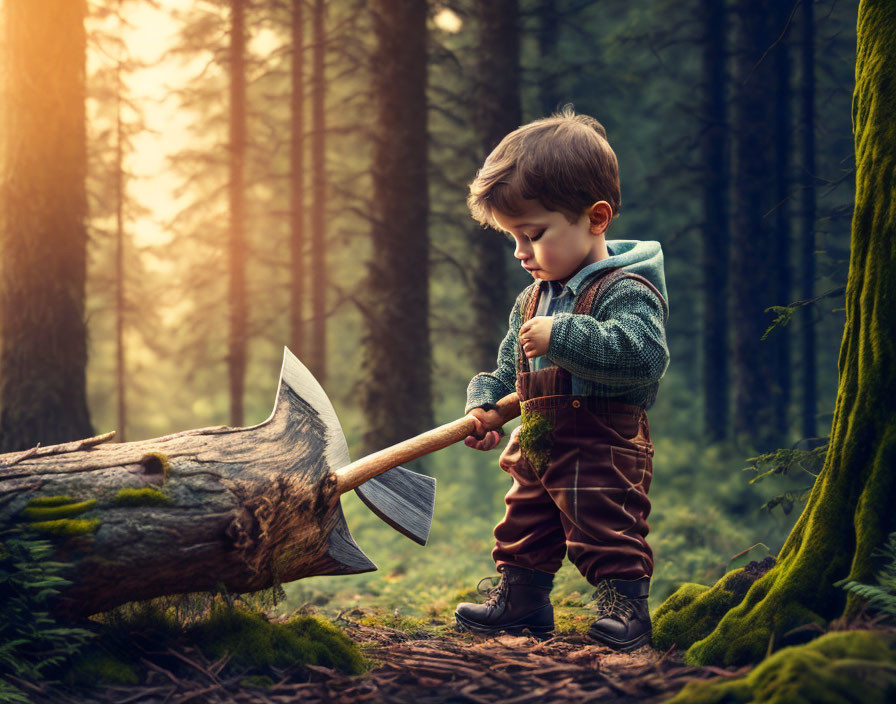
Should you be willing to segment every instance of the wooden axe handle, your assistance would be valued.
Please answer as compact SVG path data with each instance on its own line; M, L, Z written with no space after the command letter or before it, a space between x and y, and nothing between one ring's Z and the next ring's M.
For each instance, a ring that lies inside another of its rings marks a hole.
M364 457L336 471L337 483L337 494L340 495L354 489L370 479L398 465L449 446L465 438L473 433L475 426L473 416L468 415ZM503 424L520 415L521 411L518 395L515 391L498 401L496 410L501 414Z

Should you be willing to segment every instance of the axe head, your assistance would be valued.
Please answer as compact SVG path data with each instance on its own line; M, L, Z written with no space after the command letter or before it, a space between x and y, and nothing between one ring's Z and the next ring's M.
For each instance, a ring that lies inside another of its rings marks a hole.
M355 489L358 496L376 515L396 530L423 546L427 541L431 525L435 498L435 479L400 467L395 467L369 480ZM323 389L311 373L285 346L279 385L286 385L316 412L325 427L325 459L331 473L350 463L347 442L333 406ZM352 539L346 525L339 533Z

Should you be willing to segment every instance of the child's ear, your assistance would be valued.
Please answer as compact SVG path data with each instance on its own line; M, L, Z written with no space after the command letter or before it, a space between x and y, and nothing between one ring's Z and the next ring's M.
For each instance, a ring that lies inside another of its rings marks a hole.
M612 209L607 201L597 201L589 208L588 213L590 223L589 228L591 233L596 235L603 234L609 225L612 218Z

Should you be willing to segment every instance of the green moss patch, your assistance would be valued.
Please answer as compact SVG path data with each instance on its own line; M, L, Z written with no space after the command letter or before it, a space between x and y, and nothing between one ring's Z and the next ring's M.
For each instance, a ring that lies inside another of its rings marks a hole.
M67 503L57 502L45 504L37 503L33 500L22 510L22 515L30 521L48 521L72 517L85 512L93 508L97 503L95 499L91 499L86 501ZM47 498L59 499L64 497L49 497Z
M136 685L139 681L135 668L131 665L98 648L91 647L77 657L72 663L64 676L67 683L81 686L110 685Z
M689 683L669 704L816 704L826 702L861 702L865 704L887 704L896 698L896 643L892 635L867 631L831 632L808 644L784 648L762 662L741 679Z
M115 506L122 507L154 506L171 504L171 498L155 488L148 487L137 489L129 488L120 490L114 497L112 502Z
M391 628L413 636L422 638L431 637L435 635L434 629L427 626L427 622L421 618L399 615L401 614L391 613L377 613L365 614L358 619L358 623L365 626L377 628Z
M31 523L29 527L34 530L40 532L58 536L70 536L90 534L96 532L101 523L100 519L74 519L68 518L66 519L51 520Z
M652 616L653 626L653 644L657 649L666 650L674 644L681 650L685 650L697 641L709 635L727 611L740 602L751 582L743 581L743 569L737 569L727 574L712 587L691 583L684 583L658 607Z
M76 499L68 495L57 495L55 496L46 496L36 497L28 502L28 507L49 507L77 503Z
M230 653L234 663L250 667L284 667L300 664L310 664L330 667L351 674L357 674L365 670L365 662L357 646L335 626L321 618L313 616L296 616L283 623L271 623L263 615L236 608L214 607L208 619L188 629L189 636L204 652L216 658Z
M253 687L263 689L267 689L271 687L275 684L273 679L267 676L251 676L241 680L241 685L245 687Z
M582 634L586 633L596 618L594 612L581 608L557 607L554 612L555 620L555 630L556 634L573 634L577 633Z
M537 472L542 473L546 470L550 459L551 444L551 434L553 430L553 423L545 414L536 412L528 412L524 410L522 414L522 421L519 436L520 447L526 458Z

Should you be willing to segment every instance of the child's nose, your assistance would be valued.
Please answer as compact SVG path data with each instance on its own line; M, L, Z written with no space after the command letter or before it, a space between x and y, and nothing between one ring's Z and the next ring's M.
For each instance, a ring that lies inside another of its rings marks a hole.
M532 251L531 245L527 242L523 242L517 241L514 256L517 258L523 260L527 259L531 257Z

